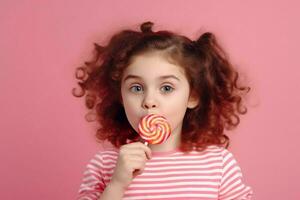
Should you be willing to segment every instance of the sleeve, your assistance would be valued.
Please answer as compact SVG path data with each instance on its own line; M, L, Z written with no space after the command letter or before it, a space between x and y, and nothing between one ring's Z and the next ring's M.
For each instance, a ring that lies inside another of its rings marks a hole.
M83 174L83 178L80 187L79 186L78 196L77 200L99 200L100 196L103 191L105 186L103 178L102 168L103 164L103 159L100 153L98 153L92 158L86 166L86 168Z
M219 191L219 199L222 200L251 200L253 193L253 192L252 188L244 184L242 180L243 176L240 168L232 153L231 154L228 150L224 148L222 152L223 156L223 169L221 181Z

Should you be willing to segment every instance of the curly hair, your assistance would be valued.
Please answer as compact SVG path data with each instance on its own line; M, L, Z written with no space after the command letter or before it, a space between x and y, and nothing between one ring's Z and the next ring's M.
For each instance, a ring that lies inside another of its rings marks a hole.
M219 145L228 148L230 139L224 132L224 129L230 130L236 127L240 122L239 114L246 114L247 108L242 105L242 96L250 91L250 87L243 87L238 84L238 79L239 75L230 62L227 55L218 43L214 34L207 32L203 33L198 39L194 41L182 35L168 31L152 31L153 23L148 21L141 24L140 31L128 30L123 30L113 35L106 46L101 46L95 42L94 55L91 61L85 63L85 65L76 69L76 77L81 90L79 95L73 87L72 94L76 97L80 97L85 96L86 107L91 110L86 116L86 121L93 121L97 120L100 125L96 133L96 137L100 142L106 140L110 142L117 148L127 143L128 139L132 141L139 141L139 136L131 126L127 119L124 108L121 102L121 80L124 69L130 64L134 56L145 53L155 51L160 51L172 62L183 68L190 84L191 92L199 97L199 105L192 109L187 109L183 122L180 150L185 151L202 150L211 145ZM87 118L94 111L96 118L92 119Z

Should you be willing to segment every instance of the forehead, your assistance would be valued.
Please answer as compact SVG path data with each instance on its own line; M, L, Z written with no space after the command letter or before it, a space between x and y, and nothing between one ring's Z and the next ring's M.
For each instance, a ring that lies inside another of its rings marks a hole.
M185 76L184 68L172 62L160 53L154 52L156 53L149 53L135 56L132 58L130 63L124 71L122 79L126 78L127 75L133 75L150 78L150 77L167 76L173 75L182 78L186 77Z

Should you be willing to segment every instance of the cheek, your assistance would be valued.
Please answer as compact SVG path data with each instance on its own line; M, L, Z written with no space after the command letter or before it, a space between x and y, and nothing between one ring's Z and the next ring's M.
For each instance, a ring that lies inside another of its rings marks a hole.
M167 105L166 103L166 108L168 108L168 110L165 110L165 113L172 126L172 128L176 128L173 126L177 126L180 122L181 123L183 119L187 109L187 105L188 97L182 96L180 97L182 98L174 98L174 101L169 101Z
M135 108L136 106L136 99L131 95L127 93L129 92L122 92L121 95L122 95L122 99L123 105L125 109L126 110L130 110Z
M172 111L175 113L180 110L181 112L181 110L185 110L187 107L188 98L185 94L182 94L175 96L171 99L165 102L164 108L168 108L169 112Z
M182 115L182 114L186 109L184 108L186 107L182 105L184 104L180 104L178 103L176 104L169 104L170 108L169 106L168 110L166 110L166 114L170 117L172 118L176 118L178 115Z
M123 95L123 105L127 119L132 127L137 131L137 125L139 121L137 120L139 120L137 116L138 111L137 107L137 103L131 98L130 98L125 95L124 97Z
M136 109L135 106L132 101L125 100L123 105L126 112L126 114L131 115L133 115L134 114Z

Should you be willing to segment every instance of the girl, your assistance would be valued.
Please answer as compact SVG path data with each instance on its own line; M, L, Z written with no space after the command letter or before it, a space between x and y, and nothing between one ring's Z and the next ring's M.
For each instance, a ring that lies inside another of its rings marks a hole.
M236 127L239 123L239 114L244 114L248 111L242 104L242 95L249 91L250 87L242 87L238 85L238 75L229 62L225 53L218 44L213 33L206 32L194 41L184 36L168 31L152 32L153 22L145 22L140 26L141 31L124 30L114 35L106 46L95 45L95 58L90 62L86 62L86 66L78 68L76 74L82 93L77 95L74 89L72 94L79 97L86 95L86 106L96 112L97 120L101 126L98 130L96 136L99 141L107 140L116 147L98 152L88 163L80 189L78 199L82 200L153 199L240 199L251 199L252 189L243 183L241 170L234 157L227 149L229 145L229 139L224 133L224 129L230 129ZM139 120L147 114L158 114L164 116L170 124L172 129L171 135L167 141L161 144L147 146L140 141L140 137L137 133Z

